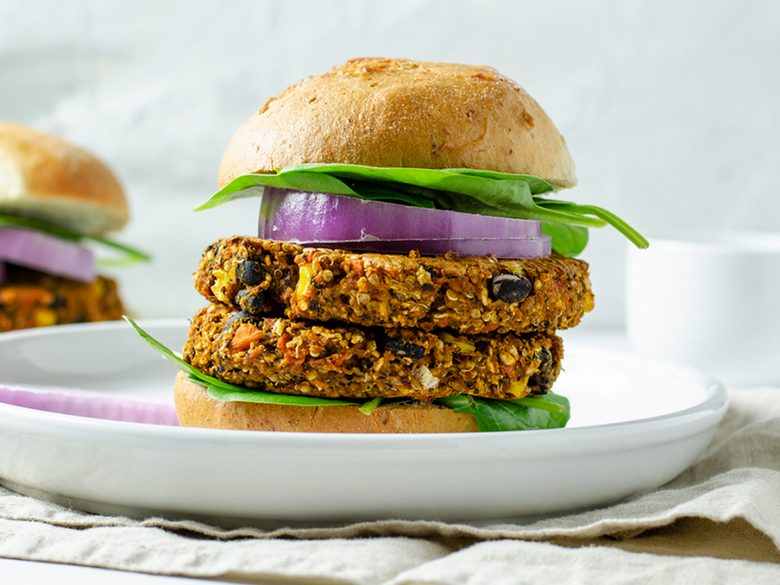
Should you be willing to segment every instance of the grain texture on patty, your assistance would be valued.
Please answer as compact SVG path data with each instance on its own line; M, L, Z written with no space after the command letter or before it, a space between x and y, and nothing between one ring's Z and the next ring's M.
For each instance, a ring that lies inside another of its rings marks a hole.
M204 252L195 277L196 289L211 302L219 301L256 316L284 314L287 318L390 328L417 328L427 331L446 328L465 334L524 332L566 329L578 325L584 313L594 308L587 262L556 255L528 260L501 260L491 257L428 256L353 252L332 249L310 248L263 239L235 236L215 242Z
M550 333L477 335L465 336L444 331L428 332L417 329L389 329L323 324L279 318L257 318L219 303L213 303L193 317L183 358L203 373L233 384L287 394L364 399L405 397L425 402L443 396L467 394L488 398L513 399L547 393L560 370L562 344L558 337Z
M121 319L123 312L122 303L118 295L116 281L99 276L92 283L83 283L8 264L5 279L0 288L0 332L37 327L67 324Z

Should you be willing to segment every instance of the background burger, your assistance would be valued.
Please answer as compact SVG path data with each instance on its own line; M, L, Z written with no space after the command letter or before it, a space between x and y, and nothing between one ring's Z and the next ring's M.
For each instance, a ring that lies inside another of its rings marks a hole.
M607 211L541 197L576 184L575 168L562 136L538 104L521 87L489 67L384 59L357 59L295 85L269 101L236 132L224 155L219 172L220 189L201 210L240 197L262 195L259 237L230 236L207 247L195 274L195 287L210 302L193 318L182 360L168 354L181 368L174 387L177 412L182 425L255 430L335 432L455 432L552 428L567 424L568 401L550 391L561 369L564 348L555 331L577 325L594 304L586 262L571 257L585 247L587 228L612 223L642 246L641 237Z
M0 331L72 323L120 319L124 310L114 280L98 275L91 244L105 245L131 259L146 259L144 254L106 239L104 234L121 228L128 220L127 202L121 186L111 171L91 154L63 140L19 124L0 122Z

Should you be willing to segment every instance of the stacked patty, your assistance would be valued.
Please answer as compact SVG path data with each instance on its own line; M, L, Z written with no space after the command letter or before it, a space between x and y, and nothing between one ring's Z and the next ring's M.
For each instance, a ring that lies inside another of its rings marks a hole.
M277 393L363 399L380 398L407 398L426 403L443 396L460 394L509 399L546 394L560 371L563 349L555 330L575 326L594 305L586 262L556 255L530 260L499 260L493 257L425 256L351 252L334 249L306 248L293 244L234 235L208 246L195 273L195 287L210 303L193 318L183 357L200 371L227 382Z
M0 332L45 326L121 319L124 309L117 290L117 284L113 279L97 276L93 282L86 283L60 277L14 265L8 264L5 268L5 279L0 289Z

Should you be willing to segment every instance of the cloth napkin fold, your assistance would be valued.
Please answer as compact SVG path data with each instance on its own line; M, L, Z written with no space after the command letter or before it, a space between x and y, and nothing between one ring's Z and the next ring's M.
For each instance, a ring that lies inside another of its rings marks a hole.
M323 527L291 527L266 530L254 527L228 529L195 522L101 516L72 510L0 488L0 557L41 560L161 574L169 574L263 583L281 580L369 585L534 583L664 583L721 582L755 584L780 582L780 387L732 391L730 407L708 448L691 468L661 488L608 507L550 518L489 520L467 523L396 521L365 522Z

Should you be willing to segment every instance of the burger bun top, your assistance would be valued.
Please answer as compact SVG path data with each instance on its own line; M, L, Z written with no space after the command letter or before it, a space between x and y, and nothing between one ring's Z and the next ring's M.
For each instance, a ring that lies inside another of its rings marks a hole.
M236 131L222 159L219 175L220 188L238 175L274 171L285 166L307 163L340 163L387 167L432 168L467 168L535 175L548 180L557 189L571 187L577 182L574 164L563 137L537 102L518 85L489 66L424 62L398 59L366 58L351 60L323 74L307 78L271 99Z
M86 151L61 139L20 124L0 121L0 214L17 216L52 224L88 235L101 235L121 228L128 221L128 207L124 192L116 177L102 162Z

